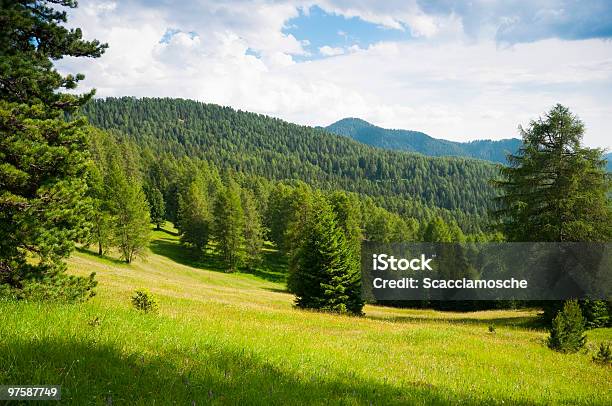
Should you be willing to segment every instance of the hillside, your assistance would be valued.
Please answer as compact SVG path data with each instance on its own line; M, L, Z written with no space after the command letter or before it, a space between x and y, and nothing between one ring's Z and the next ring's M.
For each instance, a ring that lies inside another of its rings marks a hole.
M612 400L612 370L592 363L588 354L565 355L551 351L542 343L547 333L533 328L534 311L490 311L474 313L451 313L366 306L364 317L350 317L298 310L292 306L293 296L285 293L281 275L275 271L273 251L259 274L227 274L216 270L213 263L192 261L185 253L172 231L155 231L149 258L127 266L112 257L100 258L85 250L75 253L69 262L70 272L83 275L95 270L99 281L98 295L87 303L71 304L0 302L0 382L56 383L62 385L62 404L306 404L610 404ZM131 308L129 297L136 288L149 288L161 302L159 314L142 314ZM588 332L591 347L612 337L612 329L599 329ZM488 325L496 326L496 333L488 333Z
M498 141L486 140L480 140L468 142L456 142L434 138L422 132L406 130L388 129L379 127L357 118L344 118L324 128L335 134L346 136L365 144L387 149L417 152L429 156L454 156L475 158L500 163L506 163L506 153L516 152L522 142L518 139L506 139Z
M485 216L491 206L495 192L488 181L497 174L496 166L477 160L454 158L433 158L404 152L379 149L315 128L295 125L281 120L211 104L206 104L190 100L150 98L137 99L125 97L93 100L83 108L84 113L95 126L105 129L117 130L155 156L167 155L177 158L185 155L211 161L219 166L276 180L297 179L325 189L342 189L386 200L387 207L408 201L416 207L437 207L481 216Z

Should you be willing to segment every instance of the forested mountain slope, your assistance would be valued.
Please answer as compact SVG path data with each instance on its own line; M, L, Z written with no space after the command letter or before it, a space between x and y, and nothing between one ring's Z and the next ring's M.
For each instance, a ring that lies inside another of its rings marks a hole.
M387 129L379 127L360 119L354 118L344 118L324 128L335 134L346 136L365 144L388 149L417 152L430 156L456 156L476 158L501 163L506 163L506 154L516 152L521 144L521 140L514 138L497 141L489 140L480 140L468 142L456 142L434 138L422 132L406 130Z
M494 191L487 181L497 174L495 165L476 160L456 158L434 158L403 152L380 149L365 145L341 136L335 136L322 129L296 125L278 119L221 106L180 99L123 97L93 100L82 109L92 124L101 128L119 130L142 147L146 147L157 154L169 154L174 157L187 156L213 161L221 167L258 175L275 180L298 179L325 189L342 189L384 199L387 206L407 201L416 206L439 207L475 216L484 216L490 207Z

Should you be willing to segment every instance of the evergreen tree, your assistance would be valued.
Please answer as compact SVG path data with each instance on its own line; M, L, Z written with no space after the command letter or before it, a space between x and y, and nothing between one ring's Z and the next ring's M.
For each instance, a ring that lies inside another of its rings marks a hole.
M115 244L119 249L123 259L130 264L137 256L143 256L150 239L150 213L141 184L137 179L129 179L122 168L116 162L111 165L108 183L107 181L110 211L113 216L113 231Z
M582 147L584 124L564 106L556 105L544 117L530 123L527 129L520 128L523 144L518 154L508 156L509 166L501 169L502 179L493 182L503 193L498 199L502 207L495 213L499 221L499 227L509 241L592 241L607 242L612 239L612 208L608 195L611 185L610 178L605 169L605 161L601 150ZM562 302L549 301L543 304L544 310L543 317L545 322L551 322L562 306Z
M160 190L155 186L146 183L144 189L148 204L150 208L150 214L151 220L155 225L157 230L160 230L162 225L165 220L165 204L163 196Z
M230 178L225 188L219 192L214 208L215 220L215 240L217 245L217 249L230 272L236 271L243 261L244 257L244 217L243 210L240 198L240 188L233 179Z
M427 224L424 233L424 241L429 242L435 242L448 243L452 242L453 237L451 231L445 221L440 217L436 216Z
M592 241L609 242L612 237L612 210L608 196L611 184L610 179L605 169L605 161L600 150L583 147L581 143L584 131L584 124L564 106L557 105L543 118L531 122L529 128L521 129L523 144L518 154L509 156L509 166L501 169L502 179L494 182L503 193L499 200L502 206L496 213L500 221L500 227L510 241Z
M559 312L553 320L549 338L547 343L550 348L557 351L571 353L576 352L584 346L586 342L586 336L584 335L585 323L579 304L574 300L564 302L563 310Z
M91 279L64 276L65 265L63 261L73 249L75 241L86 239L89 226L86 220L92 208L91 199L86 198L87 160L85 122L79 119L66 120L65 114L73 111L90 98L93 93L80 96L63 93L61 89L74 89L83 75L60 75L55 69L52 61L67 56L99 57L106 47L95 41L83 41L80 29L69 30L60 25L67 20L65 11L59 11L60 6L76 7L76 2L68 0L60 2L26 0L17 2L3 1L0 10L0 285L5 285L15 292L22 292L29 283L59 286L66 280L65 289L54 290L54 296L77 299L89 296L94 283ZM31 255L35 261L25 261Z
M88 193L91 197L93 201L93 209L90 220L92 224L92 228L89 237L88 242L97 244L98 248L98 255L104 255L113 242L113 237L112 216L110 212L107 190L105 186L105 176L101 167L94 164L90 170L89 187Z
M197 252L201 253L205 248L209 241L211 230L211 215L210 204L206 197L205 187L204 187L202 178L198 177L189 184L186 191L179 195L178 214L181 236L181 242L194 248Z
M342 229L338 224L331 206L325 199L319 198L312 217L304 231L304 237L297 253L297 258L290 272L290 283L296 296L296 306L304 308L310 308L343 313L361 314L363 303L361 299L360 272L358 265L355 261Z
M242 192L242 205L244 213L244 231L245 253L245 261L247 266L251 269L258 265L261 261L262 257L262 252L264 241L264 230L261 218L256 206L254 196L249 190L243 189Z

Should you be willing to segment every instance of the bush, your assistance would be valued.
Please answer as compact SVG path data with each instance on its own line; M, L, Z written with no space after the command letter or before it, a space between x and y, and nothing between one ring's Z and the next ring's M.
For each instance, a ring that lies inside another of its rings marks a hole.
M593 362L603 365L612 366L612 351L609 343L601 343L598 351L594 357L593 355Z
M152 294L146 290L140 289L136 290L131 299L133 306L137 309L142 311L146 313L155 312L158 310L158 305L156 300Z
M576 352L584 346L586 342L586 338L584 334L585 328L585 321L579 305L576 300L566 301L562 309L553 320L548 341L548 347L556 351L567 353L571 353Z

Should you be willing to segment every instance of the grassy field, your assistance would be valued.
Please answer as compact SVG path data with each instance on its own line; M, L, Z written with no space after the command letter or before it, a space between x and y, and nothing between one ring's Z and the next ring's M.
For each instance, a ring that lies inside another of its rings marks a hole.
M71 305L45 305L33 303L0 303L0 384L62 384L62 403L79 405L94 404L305 404L602 404L612 404L612 369L591 363L591 354L562 355L549 350L544 343L546 332L532 328L535 311L492 311L472 313L450 313L365 306L366 316L358 318L302 311L292 308L292 296L285 292L279 258L269 251L266 267L252 274L225 274L213 264L196 262L179 247L176 235L158 230L154 236L149 257L127 266L111 258L102 259L81 249L69 261L71 272L86 274L95 270L99 282L98 295L87 303ZM131 308L130 297L134 289L146 287L160 299L160 314L143 314ZM598 329L588 333L591 349L600 341L612 340L612 329ZM490 324L496 327L495 334L487 331Z

